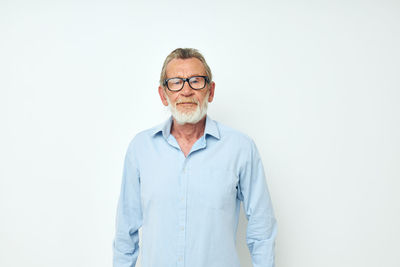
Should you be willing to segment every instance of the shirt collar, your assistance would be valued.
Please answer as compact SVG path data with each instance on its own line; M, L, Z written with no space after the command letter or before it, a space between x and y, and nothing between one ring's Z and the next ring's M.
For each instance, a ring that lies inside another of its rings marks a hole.
M170 116L165 122L155 127L153 131L152 130L152 135L154 136L161 132L164 138L167 140L170 134L172 123L172 116ZM206 123L205 128L204 135L210 135L216 138L216 139L220 139L220 135L217 123L213 120L207 115L206 116Z

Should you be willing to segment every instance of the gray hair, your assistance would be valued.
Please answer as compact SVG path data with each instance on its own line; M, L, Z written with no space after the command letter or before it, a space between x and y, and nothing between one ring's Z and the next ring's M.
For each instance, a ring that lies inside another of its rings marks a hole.
M168 55L165 60L162 69L160 77L160 85L163 86L164 81L166 78L166 69L169 62L174 59L183 59L196 58L200 60L202 62L210 82L212 81L212 75L211 70L202 54L196 49L192 48L177 48Z

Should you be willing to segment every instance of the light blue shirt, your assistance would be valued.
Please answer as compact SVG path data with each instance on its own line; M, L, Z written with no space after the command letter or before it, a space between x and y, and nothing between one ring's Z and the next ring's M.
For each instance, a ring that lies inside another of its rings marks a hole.
M172 117L165 123L137 134L130 143L126 153L119 201L117 210L115 239L113 243L114 267L135 267L139 251L139 227L142 232L141 261L142 267L240 267L235 245L241 200L248 220L246 239L254 267L274 267L274 246L277 228L261 160L254 142L247 136L233 129L216 122L207 116L204 135L193 146L189 154L185 157L176 140L170 133Z

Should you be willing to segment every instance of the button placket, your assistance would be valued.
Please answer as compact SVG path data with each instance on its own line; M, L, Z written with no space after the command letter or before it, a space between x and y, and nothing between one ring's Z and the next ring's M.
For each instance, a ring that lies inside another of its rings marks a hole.
M184 161L180 177L181 177L180 190L180 194L178 204L179 207L178 236L177 266L182 267L184 267L185 241L186 233L186 215L187 217L186 210L186 204L187 204L185 200L186 198L187 186L187 163L188 159L187 157Z

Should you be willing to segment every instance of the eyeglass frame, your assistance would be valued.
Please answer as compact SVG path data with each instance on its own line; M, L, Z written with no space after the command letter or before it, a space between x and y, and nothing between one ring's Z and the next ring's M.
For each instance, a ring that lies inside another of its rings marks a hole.
M167 89L173 92L178 92L182 90L185 84L185 82L188 82L189 86L194 90L201 90L205 88L208 83L209 85L210 81L208 76L197 75L195 76L194 76L186 78L174 77L166 79L164 81L163 85L167 87ZM195 78L197 77L201 77L205 79L205 83L203 87L201 88L193 88L190 83L189 80L190 79ZM179 90L174 90L170 89L168 85L168 81L172 79L179 79L183 81L182 86Z

